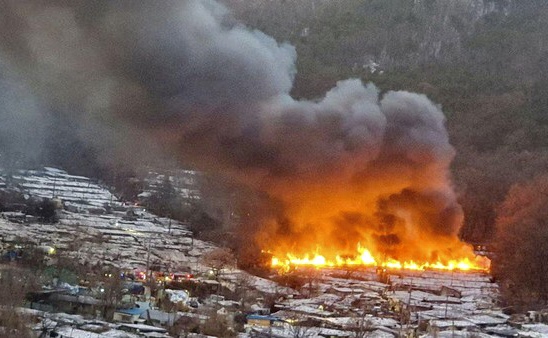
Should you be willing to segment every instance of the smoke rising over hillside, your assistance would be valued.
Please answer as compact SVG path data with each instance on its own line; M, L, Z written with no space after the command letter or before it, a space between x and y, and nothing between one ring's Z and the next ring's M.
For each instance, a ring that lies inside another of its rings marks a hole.
M163 151L176 153L183 163L239 183L268 196L283 207L277 215L265 215L257 238L261 244L276 238L282 247L307 249L333 241L340 250L349 250L359 242L400 257L429 260L444 250L461 248L456 235L463 216L450 184L447 170L454 154L445 129L442 111L424 96L406 92L390 92L381 96L373 85L364 86L359 80L343 80L318 101L297 101L289 96L295 71L295 49L233 21L225 8L214 1L198 0L157 2L59 1L44 3L5 2L2 6L1 60L5 68L2 78L8 89L2 93L0 119L15 121L22 117L28 120L24 123L11 123L9 129L23 140L36 141L34 149L39 149L40 139L26 138L35 130L50 134L53 120L72 125L71 135L95 150L104 165L120 162L133 162ZM22 91L28 105L8 100L14 90Z

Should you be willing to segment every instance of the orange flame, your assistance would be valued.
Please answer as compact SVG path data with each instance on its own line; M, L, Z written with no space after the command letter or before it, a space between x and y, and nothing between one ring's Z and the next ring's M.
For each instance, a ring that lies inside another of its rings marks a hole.
M434 270L457 271L489 271L490 265L490 261L487 257L481 256L467 257L455 259L449 259L445 261L438 260L434 262L400 261L390 258L383 260L374 257L369 250L358 245L357 254L353 257L343 257L337 255L330 259L318 252L311 254L305 254L301 256L286 252L285 256L273 256L271 262L271 266L282 271L288 271L293 267L297 267L301 266L306 267L324 268L337 267L359 266L368 267L381 267L389 269L399 270L403 269L408 270Z

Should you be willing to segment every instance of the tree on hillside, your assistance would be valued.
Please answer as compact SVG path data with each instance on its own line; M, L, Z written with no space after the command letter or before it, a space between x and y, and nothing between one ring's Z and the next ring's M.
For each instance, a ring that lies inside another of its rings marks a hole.
M160 216L168 216L173 212L177 205L179 201L179 197L172 183L169 178L169 176L165 176L165 177L161 184L159 184L155 191L150 197L147 202L147 207L152 211Z
M119 269L113 267L112 269L104 273L97 279L97 283L100 293L99 298L102 302L102 313L104 318L109 320L112 319L115 310L122 302L122 298L125 291L123 285L123 281L120 277L121 273Z
M58 216L56 211L57 207L54 201L50 199L44 198L36 207L35 212L41 222L48 223L56 223L58 220Z
M142 192L143 190L142 182L133 171L123 167L119 165L115 167L111 170L111 175L105 175L106 177L104 179L106 183L114 188L118 197L123 201L134 201L138 199L138 194Z
M28 325L28 319L20 312L15 309L23 306L27 292L39 290L39 286L36 283L36 278L30 270L10 268L2 269L0 276L0 326L3 337L23 338L34 337Z
M191 204L191 200L182 197L180 193L174 185L169 176L166 175L163 181L154 188L152 188L153 192L150 197L146 200L145 205L148 209L159 216L175 219L182 221L188 221L193 216L194 210Z
M216 219L211 216L207 212L203 210L201 206L198 205L193 207L189 220L190 224L190 229L195 236L199 236L203 233L213 232L221 227L221 223Z
M353 331L351 336L355 338L365 338L369 336L374 329L373 324L371 320L363 310L361 314L355 314L355 315L351 323L352 331Z
M544 308L548 303L548 267L545 263L548 259L548 197L548 175L543 175L523 185L517 185L511 188L504 202L498 210L497 225L497 232L495 238L495 257L493 263L493 273L501 282L501 290L505 302L519 310L527 308Z
M232 320L227 316L222 314L212 309L208 314L208 319L200 326L199 330L201 334L206 335L218 337L236 337L238 333L234 332Z

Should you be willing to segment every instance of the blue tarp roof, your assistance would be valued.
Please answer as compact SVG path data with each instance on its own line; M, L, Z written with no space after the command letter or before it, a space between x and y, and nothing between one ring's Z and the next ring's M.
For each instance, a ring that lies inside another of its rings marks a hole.
M130 309L117 309L116 312L125 314L130 315L140 315L146 311L146 309L138 308L132 308Z
M245 317L248 319L264 320L277 321L281 321L281 319L273 316L265 315L260 315L252 314Z

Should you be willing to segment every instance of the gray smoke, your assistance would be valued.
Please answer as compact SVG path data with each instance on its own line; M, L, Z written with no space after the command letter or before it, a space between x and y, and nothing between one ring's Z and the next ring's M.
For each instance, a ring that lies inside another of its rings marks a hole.
M40 157L41 147L44 137L44 118L40 113L38 105L29 89L21 78L11 72L4 64L0 64L0 70L3 75L0 81L0 144L3 148L0 152L0 163L9 169L17 167L24 158L33 159Z
M419 234L442 234L455 238L462 216L449 182L448 169L453 153L445 130L443 113L424 96L405 92L391 92L381 97L373 85L364 86L359 80L341 81L319 101L297 101L289 96L295 71L296 52L293 47L234 21L225 7L214 1L202 0L174 1L73 1L25 2L9 0L1 4L0 47L2 99L0 121L9 121L0 130L5 137L10 130L28 148L40 149L41 142L63 123L71 126L61 137L71 137L94 150L102 164L133 163L153 158L159 153L176 153L182 163L237 182L264 194L284 205L282 217L265 222L262 236L275 236L283 226L291 236L286 241L297 241L305 229L317 229L316 240L325 242L343 223L348 232L361 234L354 241L372 241L376 238L395 238L390 245L418 239ZM399 221L381 231L374 224L391 217ZM0 139L6 155L15 146L4 137Z

